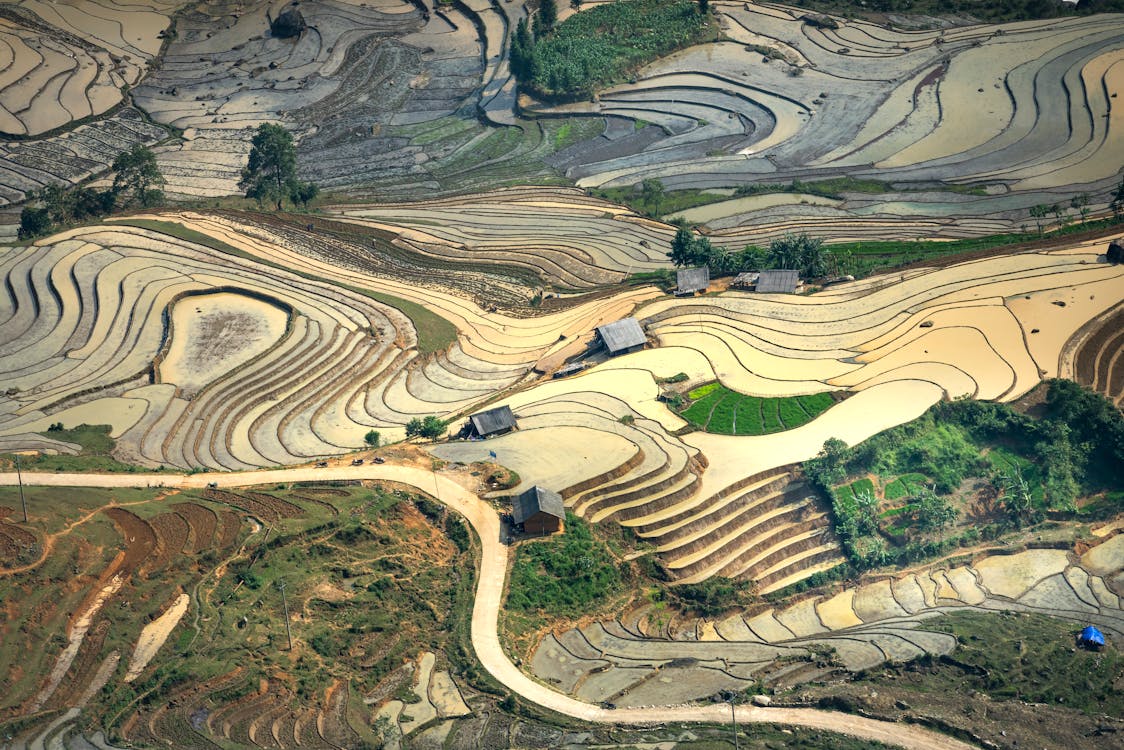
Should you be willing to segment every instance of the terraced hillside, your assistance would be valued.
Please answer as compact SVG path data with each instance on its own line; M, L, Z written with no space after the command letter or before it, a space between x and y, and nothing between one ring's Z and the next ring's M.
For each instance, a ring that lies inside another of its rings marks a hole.
M470 714L442 647L449 629L442 624L459 597L451 565L465 553L445 537L445 515L426 516L407 493L383 488L308 486L282 492L207 490L154 498L155 491L28 490L36 513L29 528L0 523L36 536L31 560L5 555L0 561L0 586L9 602L20 599L3 626L0 721L27 716L30 720L5 724L5 747L89 747L111 731L117 744L182 747L337 747L376 742L371 729L378 707L391 694L413 694L410 716L392 716L387 724L408 733L423 723ZM281 579L287 581L288 602L296 616L290 628L299 658L278 648L286 630L272 612ZM52 578L68 568L76 573L66 585L52 586ZM408 581L401 577L406 561L417 568ZM5 488L4 503L15 499L12 488ZM381 621L369 616L377 607Z
M183 3L176 0L148 0L126 4L97 0L62 3L43 2L39 0L20 0L6 5L0 17L0 134L34 136L105 112L119 104L128 88L139 83L160 51L165 30L169 27L171 14Z
M1097 319L1071 339L1065 353L1071 359L1065 362L1066 374L1083 384L1104 395L1119 406L1124 405L1124 309L1117 307Z
M1101 192L1118 179L1120 135L1113 99L1121 84L1123 23L1116 15L917 31L890 30L864 21L837 20L836 30L805 21L801 10L765 3L718 3L727 40L689 49L648 66L633 83L601 92L596 102L556 106L527 104L527 109L542 115L597 114L611 123L603 139L558 154L553 161L581 186L625 186L659 177L668 188L715 188L852 175L930 191L867 196L847 193L843 202L733 200L707 211L708 222L738 243L766 239L790 221L819 236L870 239L937 235L964 236L1017 228L1031 205L1067 202L1076 191ZM978 195L959 195L938 189L940 184L988 186ZM970 110L972 118L948 115Z
M761 607L716 620L672 620L647 605L617 620L597 622L546 636L535 652L530 668L541 679L583 700L631 706L699 700L723 689L741 691L754 683L781 689L824 679L836 672L856 672L888 662L906 662L925 654L948 655L956 646L955 636L926 628L926 621L940 614L957 611L1015 611L1047 614L1080 623L1092 623L1117 636L1124 634L1124 612L1121 608L1120 570L1124 562L1124 536L1117 534L1080 556L1061 549L1037 549L980 558L967 565L934 568L877 581L774 608Z
M8 286L4 326L5 435L34 435L53 422L111 424L123 458L151 465L239 467L293 463L359 446L367 429L383 426L387 438L400 433L401 425L419 414L450 414L486 399L518 380L544 355L561 346L560 335L574 335L627 312L634 303L653 295L649 289L625 293L607 304L591 301L539 319L489 315L465 298L446 292L352 274L302 257L228 221L187 216L181 220L262 259L246 259L147 230L127 227L77 229L28 248L10 249L4 257ZM415 324L452 326L437 316L445 315L465 335L427 356L420 355ZM413 312L415 322L380 298ZM414 312L425 303L433 313Z
M333 212L351 223L396 233L394 244L423 255L462 262L489 263L529 269L546 282L561 290L586 290L621 281L630 274L670 267L665 254L673 233L667 225L644 219L617 205L589 197L577 189L514 189L420 203L334 208Z

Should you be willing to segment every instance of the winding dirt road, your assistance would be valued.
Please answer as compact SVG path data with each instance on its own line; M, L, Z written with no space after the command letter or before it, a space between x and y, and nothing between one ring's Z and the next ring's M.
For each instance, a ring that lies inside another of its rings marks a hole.
M383 480L407 484L432 495L465 517L475 529L482 543L481 567L472 615L471 638L478 659L489 673L512 692L547 709L587 722L629 725L651 725L672 722L702 722L720 724L729 721L730 711L728 704L606 709L571 698L529 678L510 661L499 643L498 620L507 566L508 548L501 542L499 517L489 505L457 483L437 473L409 466L371 464L357 467L299 468L231 473L181 475L167 474L23 474L25 485L54 486L203 488L212 481L224 488L308 481L341 480ZM826 730L915 750L968 750L975 746L914 725L888 722L819 709L737 706L737 721L786 724ZM0 473L0 485L14 485L18 481L14 473Z

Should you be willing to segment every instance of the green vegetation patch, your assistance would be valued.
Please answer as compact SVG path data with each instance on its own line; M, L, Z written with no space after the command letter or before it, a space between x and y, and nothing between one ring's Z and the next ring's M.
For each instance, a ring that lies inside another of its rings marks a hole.
M917 473L908 473L897 478L887 484L884 491L884 495L887 500L896 500L915 494L925 487L927 480L925 475Z
M927 622L924 627L954 634L959 643L950 660L924 659L920 670L916 664L893 668L904 678L895 681L895 686L926 692L969 694L971 690L981 692L994 698L1060 705L1088 713L1120 716L1124 709L1124 693L1116 687L1124 680L1124 658L1111 644L1099 653L1074 648L1076 633L1084 626L1074 622L1036 614L958 612Z
M593 535L587 523L571 513L567 513L565 533L521 545L516 549L507 602L508 609L526 612L539 612L554 616L580 616L588 613L591 608L602 604L620 591L622 586L622 573L608 546Z
M457 328L448 320L434 313L417 303L391 295L334 281L317 275L291 269L239 249L213 237L173 222L144 219L123 219L111 222L146 229L202 245L221 252L293 273L307 279L343 288L399 310L410 319L416 330L418 339L417 348L422 353L431 353L444 350L457 340Z
M529 70L531 87L542 95L587 96L596 90L625 80L632 71L655 59L709 38L713 33L707 17L700 13L696 3L684 0L669 3L663 0L627 0L601 5L573 15L533 45Z
M852 448L835 439L827 441L819 457L805 464L806 474L830 501L836 530L852 565L859 569L891 564L909 564L1040 522L1050 515L1063 519L1090 520L1109 517L1124 510L1124 416L1107 399L1068 380L1050 380L1039 419L1006 405L968 400L939 403L915 421L885 431ZM875 502L860 502L855 490L856 479L873 474L883 479L887 502L910 497L909 505L890 515ZM963 511L971 506L985 518L963 519Z
M42 472L87 472L94 471L117 472L152 472L149 468L121 462L111 455L116 441L110 437L112 426L81 424L68 428L59 423L39 434L52 439L81 446L81 451L75 455L61 454L57 455L39 454L19 456L22 470ZM15 455L0 454L0 468L11 471L15 464Z
M759 435L773 433L795 428L809 422L832 406L835 401L831 393L825 393L779 398L765 398L738 393L716 381L691 390L687 395L691 402L682 408L680 415L693 425L710 433L730 435Z

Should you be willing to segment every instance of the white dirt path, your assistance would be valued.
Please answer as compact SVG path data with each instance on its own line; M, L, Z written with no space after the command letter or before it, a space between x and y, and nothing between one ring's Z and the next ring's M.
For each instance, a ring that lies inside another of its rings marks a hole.
M498 634L498 613L502 604L509 549L500 540L500 520L491 506L449 478L416 467L381 465L300 468L232 473L202 473L191 475L23 474L26 485L105 487L159 486L201 489L211 482L227 487L328 480L384 480L408 484L428 493L435 492L438 499L465 517L477 532L482 544L481 565L472 616L471 640L478 659L489 673L512 692L545 708L586 722L637 725L683 722L725 723L730 708L724 704L606 709L571 698L531 679L512 663L501 646ZM737 707L737 719L742 722L789 724L836 732L911 750L968 750L973 745L919 727L817 709ZM17 484L15 473L0 473L0 486Z

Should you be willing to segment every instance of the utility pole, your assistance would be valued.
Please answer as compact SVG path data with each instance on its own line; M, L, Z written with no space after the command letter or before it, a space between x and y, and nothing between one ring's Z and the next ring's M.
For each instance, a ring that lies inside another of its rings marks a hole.
M22 478L19 455L15 455L15 459L21 504L23 513L23 521L25 524L29 523L26 502L22 482Z
M737 730L735 706L733 696L731 696L730 702L733 731L735 750L740 750Z
M286 583L282 580L277 583L277 586L282 593L283 601L285 624L288 643L288 650L292 651L292 643L289 616L287 605L287 597L285 593Z

